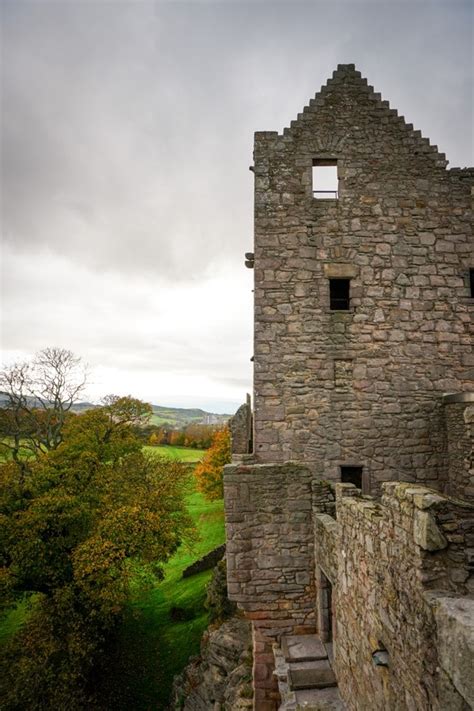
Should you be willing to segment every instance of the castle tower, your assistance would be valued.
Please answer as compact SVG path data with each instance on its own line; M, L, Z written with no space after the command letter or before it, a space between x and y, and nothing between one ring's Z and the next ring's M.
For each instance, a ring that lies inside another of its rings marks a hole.
M287 686L276 683L275 659L289 656L289 644L315 636L317 644L333 644L333 670L344 702L351 711L369 708L431 709L462 708L474 701L474 685L468 686L461 669L472 667L474 645L467 641L458 655L457 639L470 636L468 618L474 609L473 591L474 493L474 365L472 319L474 304L474 262L472 232L474 169L448 169L445 157L374 92L353 65L339 65L333 76L284 133L255 133L255 246L246 263L255 270L254 403L253 457L248 453L251 421L248 405L234 421L235 461L224 472L229 595L252 623L254 647L253 679L255 711L295 708L298 696L284 702L285 689L299 687L290 672ZM360 495L365 494L383 494L380 500Z
M445 435L441 395L473 389L472 313L474 309L472 219L474 169L447 169L446 157L384 101L350 64L339 65L332 78L281 135L274 132L256 132L254 155L255 191L255 348L254 352L255 454L257 462L302 461L322 478L357 482L365 492L377 492L381 480L421 481L443 490Z

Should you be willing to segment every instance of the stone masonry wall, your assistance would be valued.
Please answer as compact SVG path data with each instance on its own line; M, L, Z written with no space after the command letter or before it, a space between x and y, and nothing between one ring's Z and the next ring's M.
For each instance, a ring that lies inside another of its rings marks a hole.
M231 438L232 454L234 458L238 458L242 456L250 453L252 440L252 416L250 400L250 396L247 396L247 402L241 405L233 417L229 421L229 426L231 434Z
M285 465L227 465L224 471L224 491L226 518L228 595L230 599L235 601L253 623L254 679L256 708L262 711L275 710L278 697L276 680L273 674L272 644L284 634L314 632L315 624L314 548L312 514L311 474L307 468L289 463Z
M444 399L444 404L447 446L446 459L447 478L446 493L455 497L474 500L474 393L463 393L458 395L447 395Z
M333 593L335 600L335 669L341 695L350 711L365 709L400 711L446 711L445 698L451 699L450 709L467 710L468 702L440 666L438 646L442 645L447 658L446 644L451 645L452 657L459 664L460 656L455 640L440 639L433 610L436 595L464 596L473 590L474 576L472 553L474 538L474 505L462 504L419 486L396 482L384 484L382 502L347 495L350 485L337 485L338 568ZM389 653L388 667L374 665L372 654L383 648ZM321 554L316 549L316 566Z
M440 489L444 487L445 428L440 394L472 388L472 312L474 305L469 289L469 268L474 265L472 231L473 169L446 169L446 158L382 100L351 65L341 65L329 81L283 134L264 132L255 133L255 350L254 355L255 451L258 462L302 461L320 478L338 481L340 464L364 466L364 491L379 491L380 482L389 478L427 483ZM312 163L315 158L338 159L339 199L315 200L312 193ZM329 277L351 278L351 307L349 311L329 310Z

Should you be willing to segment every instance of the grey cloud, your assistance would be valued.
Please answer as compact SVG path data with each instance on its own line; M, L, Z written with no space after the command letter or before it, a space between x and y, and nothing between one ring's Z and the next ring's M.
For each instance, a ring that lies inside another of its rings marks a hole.
M9 255L1 282L9 312L4 315L3 349L28 350L60 342L92 360L150 372L155 368L201 373L238 385L250 375L251 319L248 290L229 296L228 304L247 304L238 318L207 328L205 312L197 317L192 308L163 338L158 325L170 283L207 285L211 276L242 270L243 252L252 249L252 147L254 130L283 130L326 80L338 62L353 62L393 106L445 152L452 166L472 164L472 61L474 5L465 0L365 1L158 2L2 0L1 160L2 236ZM198 317L202 320L202 340L182 337ZM146 313L150 333L137 326ZM221 299L218 292L209 298L208 310Z
M283 129L339 61L359 60L363 71L396 107L398 96L406 108L407 118L427 133L429 128L458 163L463 162L472 111L468 89L472 80L469 60L471 34L469 3L333 3L192 3L4 2L3 153L4 237L18 244L44 244L93 268L162 273L166 278L195 279L218 254L236 258L251 238L251 176L246 172L251 159L251 142L254 129Z

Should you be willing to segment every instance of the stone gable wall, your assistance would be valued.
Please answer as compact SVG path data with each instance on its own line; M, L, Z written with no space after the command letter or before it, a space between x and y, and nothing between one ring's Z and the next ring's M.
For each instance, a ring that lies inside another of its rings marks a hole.
M462 391L472 387L472 314L474 300L469 298L468 273L474 263L472 232L472 170L446 170L445 158L372 91L351 65L343 65L285 133L263 132L255 134L255 351L254 355L255 453L259 462L303 461L321 478L337 481L341 464L364 465L366 491L379 491L381 480L401 478L444 488L445 430L440 395L447 391ZM311 175L313 158L337 158L340 178L339 200L316 200L312 195ZM328 280L330 274L351 276L351 311L330 311Z

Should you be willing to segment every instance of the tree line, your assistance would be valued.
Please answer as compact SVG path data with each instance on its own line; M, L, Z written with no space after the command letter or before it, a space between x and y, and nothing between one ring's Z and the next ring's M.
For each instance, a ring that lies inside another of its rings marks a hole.
M167 425L157 426L148 426L144 428L147 436L148 442L151 446L167 445L176 446L181 446L198 449L207 449L211 446L214 433L222 428L215 425L196 424L191 423L179 429L174 429Z

